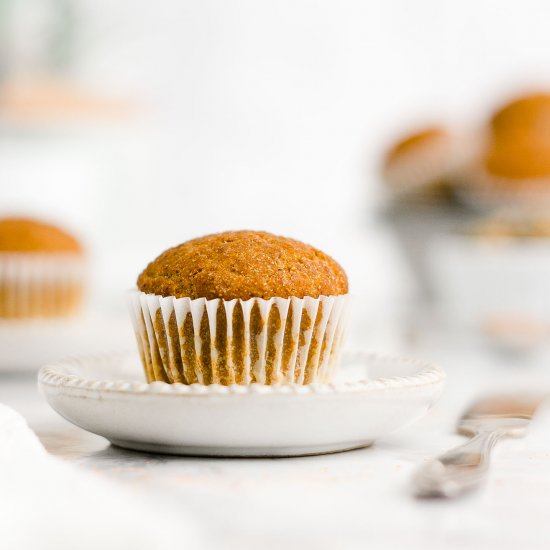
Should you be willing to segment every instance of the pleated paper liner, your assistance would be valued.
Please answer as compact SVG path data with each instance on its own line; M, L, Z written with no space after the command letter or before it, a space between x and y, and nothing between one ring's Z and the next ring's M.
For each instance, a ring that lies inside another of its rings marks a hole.
M71 254L51 253L0 253L0 318L6 319L45 318L70 316L78 311L82 303L85 285L85 263L82 257Z
M550 177L531 179L509 179L493 175L481 168L473 168L461 175L456 187L456 193L460 200L469 206L480 211L514 211L527 214L546 215L550 210Z
M230 301L165 297L133 291L129 294L131 312L141 357L148 381L190 384L220 384L224 385L257 383L273 385L322 383L330 381L338 365L346 318L347 295L297 298L272 298L268 300L253 298L245 301L236 299Z

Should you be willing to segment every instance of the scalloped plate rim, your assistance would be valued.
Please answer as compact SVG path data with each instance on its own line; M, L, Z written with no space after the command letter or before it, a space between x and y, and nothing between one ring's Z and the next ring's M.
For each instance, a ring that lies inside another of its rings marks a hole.
M40 390L52 408L73 424L104 437L115 445L134 450L182 455L236 457L286 457L331 453L364 447L423 416L436 401L442 390L445 374L441 369L426 362L389 355L360 352L355 354L354 361L362 368L379 368L386 363L368 365L368 361L387 361L390 369L406 375L330 384L271 386L255 384L249 386L191 385L102 380L92 377L94 365L104 377L104 368L122 369L129 358L139 366L139 356L134 352L131 357L124 353L96 355L53 363L41 369L38 378ZM87 377L77 377L79 366L86 369Z
M418 367L419 371L411 375L382 377L352 381L335 382L324 384L316 384L267 385L256 383L245 385L234 384L226 386L218 384L205 385L197 383L188 385L179 383L172 384L158 381L150 383L137 380L107 380L99 378L86 378L70 372L70 368L77 369L85 362L98 361L119 357L123 358L132 354L138 356L133 352L121 352L90 355L80 358L70 358L43 366L38 372L38 381L40 385L69 387L73 389L100 391L110 393L127 393L135 395L188 395L207 396L211 395L282 394L297 393L301 394L352 391L368 391L384 389L421 387L430 384L440 384L445 380L446 374L441 368L426 361L401 357L396 355L371 352L355 351L346 353L343 362L353 362L350 356L357 361L363 362L380 360L397 362Z

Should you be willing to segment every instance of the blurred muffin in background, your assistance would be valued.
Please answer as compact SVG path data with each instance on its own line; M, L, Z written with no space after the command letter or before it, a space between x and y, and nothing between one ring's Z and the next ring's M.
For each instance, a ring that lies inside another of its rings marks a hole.
M80 243L71 235L57 227L34 219L14 217L0 218L0 318L6 319L45 318L63 317L76 313L81 306L84 288L84 252Z
M550 94L538 93L524 96L514 100L501 108L491 117L488 127L486 143L477 160L470 168L463 179L461 187L465 199L474 205L487 209L504 207L512 210L539 211L550 207Z
M492 141L497 144L502 141L506 143L512 142L545 142L550 145L550 93L534 93L520 97L506 104L496 111L491 118L489 124Z
M418 199L437 201L448 196L449 186L449 177L453 170L455 157L456 142L454 136L445 128L438 126L430 126L404 136L387 151L383 163L382 176L394 198L407 200Z
M391 227L404 256L416 281L421 298L430 299L432 292L426 260L431 241L439 235L450 231L469 214L455 199L452 186L456 170L468 159L470 143L460 135L453 133L442 126L430 126L409 135L394 144L385 154L382 175L388 191L388 200L383 209L384 217Z

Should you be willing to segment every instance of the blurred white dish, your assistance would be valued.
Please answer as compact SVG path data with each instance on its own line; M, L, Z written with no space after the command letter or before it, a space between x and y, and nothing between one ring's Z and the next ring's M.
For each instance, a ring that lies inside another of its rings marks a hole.
M550 240L542 238L510 239L490 239L464 235L448 235L441 237L432 243L429 260L432 282L435 289L440 314L448 325L477 332L496 344L514 349L528 349L546 342L550 333L550 293L548 289L550 278Z
M46 362L73 354L77 351L83 336L81 321L73 319L67 320L12 320L0 322L0 371L6 372L13 371L29 371L36 370Z
M248 386L186 385L157 382L149 384L135 380L142 368L137 354L114 354L61 362L42 368L39 374L39 385L49 404L66 419L87 430L105 437L118 446L140 450L176 454L219 456L295 456L340 451L367 446L377 439L421 417L439 397L445 376L440 368L418 361L367 354L355 354L346 359L339 381L326 385L292 386L267 386L256 384Z
M0 372L29 372L36 371L46 363L82 353L96 353L102 349L124 349L132 343L132 335L125 317L122 322L116 317L83 316L63 319L0 320Z

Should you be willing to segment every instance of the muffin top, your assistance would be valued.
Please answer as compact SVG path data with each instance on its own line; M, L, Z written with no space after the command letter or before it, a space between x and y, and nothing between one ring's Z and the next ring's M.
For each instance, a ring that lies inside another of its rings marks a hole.
M0 252L26 252L31 253L35 252L56 253L82 253L82 248L79 242L73 237L64 231L55 226L40 221L24 218L9 217L0 219Z
M537 134L550 139L550 93L543 92L539 93L534 93L520 97L508 103L499 109L492 117L490 123L493 134L496 137L508 135L512 133L520 133L525 132Z
M508 180L543 179L550 177L550 93L533 93L516 99L508 103L495 113L490 122L491 133L484 159L484 164L488 173Z
M340 295L348 292L347 276L338 263L319 250L298 241L264 232L252 231L236 231L209 235L194 239L167 250L147 266L138 278L137 285L142 292L166 296L230 300L235 299L247 300L254 297L266 299L277 297L287 298L293 296L300 298L307 296L316 298L322 295Z
M534 145L539 147L543 145L550 147L550 93L536 93L521 97L507 104L494 114L490 122L491 134L491 139L495 145L503 144L509 146L513 143L521 146L525 145L529 146Z
M403 155L411 153L416 149L433 143L437 143L441 140L446 140L450 137L447 131L441 127L433 126L435 127L429 127L408 135L404 137L392 146L386 154L386 163L390 163Z

